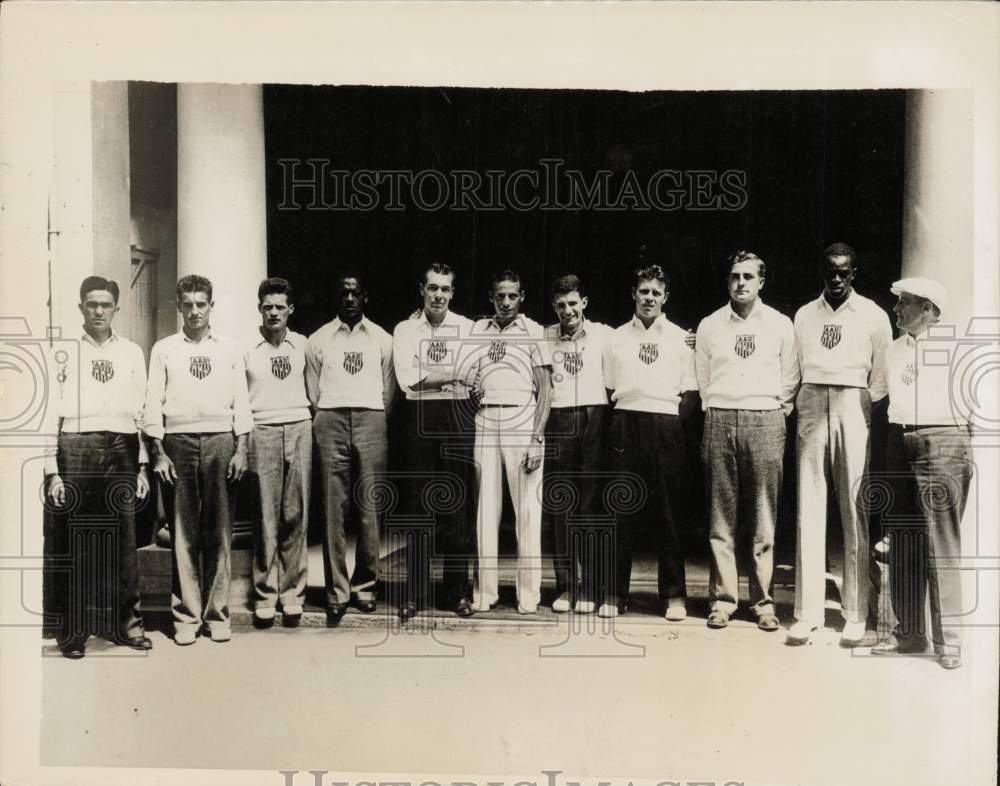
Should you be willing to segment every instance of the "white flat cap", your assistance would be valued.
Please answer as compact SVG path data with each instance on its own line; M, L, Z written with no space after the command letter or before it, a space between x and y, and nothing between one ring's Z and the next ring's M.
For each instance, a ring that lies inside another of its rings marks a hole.
M891 293L898 296L903 292L925 298L944 311L948 305L949 297L947 289L935 279L920 277L903 278L893 283L891 287Z

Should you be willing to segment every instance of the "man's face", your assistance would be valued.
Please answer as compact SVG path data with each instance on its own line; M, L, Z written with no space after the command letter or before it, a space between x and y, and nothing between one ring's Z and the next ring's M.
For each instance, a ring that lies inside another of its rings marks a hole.
M79 306L80 311L84 319L84 326L87 333L102 332L110 329L113 318L118 309L116 302L111 292L104 290L92 290L85 294Z
M930 320L926 303L924 299L903 291L898 297L897 302L893 308L897 325L901 330L917 335L925 329Z
M763 286L763 280L759 275L759 269L757 260L746 260L733 265L728 277L728 291L732 303L745 304L753 303L756 299L760 290Z
M289 304L287 293L270 293L265 295L259 306L259 311L262 316L262 323L265 328L273 332L278 333L287 328L288 317L294 312L294 305Z
M454 294L453 281L453 276L428 271L424 282L420 287L420 291L423 298L423 309L429 314L444 315L447 311Z
M830 256L825 259L822 274L824 285L824 291L831 301L839 301L845 298L850 294L856 271L850 258L846 256Z
M518 315L523 299L523 294L519 283L504 281L495 285L491 295L491 300L494 306L497 318L502 321L510 321Z
M210 314L215 302L210 300L208 295L205 291L182 292L177 305L178 311L182 316L185 327L191 330L200 330L209 324Z
M553 307L562 327L567 332L571 334L575 332L581 327L584 316L584 312L588 304L587 298L582 296L576 290L568 293L557 295L553 301Z
M641 318L650 319L658 317L668 296L668 292L663 282L657 279L641 279L632 291L635 307L635 315Z
M338 316L341 320L350 322L361 318L367 301L367 295L362 289L360 283L356 278L349 277L341 280L339 289L335 298L338 310Z

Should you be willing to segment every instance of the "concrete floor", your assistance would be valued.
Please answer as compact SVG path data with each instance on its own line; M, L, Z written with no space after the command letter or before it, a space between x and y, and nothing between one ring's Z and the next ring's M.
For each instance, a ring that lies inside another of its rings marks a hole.
M783 633L764 634L745 621L722 631L709 631L701 618L674 625L649 617L620 619L613 630L569 630L574 618L506 622L482 615L463 630L435 630L428 624L406 633L378 623L367 628L238 629L227 645L203 640L183 649L156 631L152 654L130 654L93 640L84 661L67 661L46 644L43 665L42 765L130 766L455 774L453 780L475 780L474 773L527 774L544 783L541 770L560 770L580 776L729 781L751 784L986 783L995 775L988 757L995 739L995 707L981 705L995 690L996 629L974 629L967 638L965 668L947 673L929 658L874 658L839 648L835 631L823 631L805 648L783 647Z

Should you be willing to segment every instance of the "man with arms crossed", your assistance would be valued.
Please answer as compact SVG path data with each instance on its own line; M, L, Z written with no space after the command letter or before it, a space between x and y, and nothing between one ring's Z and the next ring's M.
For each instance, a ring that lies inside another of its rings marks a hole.
M891 290L899 299L893 310L902 335L887 348L876 372L885 377L889 395L887 468L893 487L893 506L888 515L900 522L891 535L889 563L893 609L898 622L893 638L872 648L873 655L920 654L926 650L925 601L928 591L933 649L942 667L953 670L961 666L961 618L963 612L960 568L961 550L961 524L973 471L970 426L951 406L951 366L933 362L934 340L928 340L928 329L940 320L942 310L948 307L948 292L939 282L928 278L908 278L894 283Z
M619 513L616 523L614 585L606 588L609 594L598 611L599 616L610 617L627 612L632 564L632 541L635 532L650 525L656 534L658 561L658 588L666 619L677 622L686 618L686 581L678 518L686 464L680 412L697 404L698 381L695 373L694 354L686 342L687 332L667 319L661 311L669 295L669 282L661 266L653 265L635 270L632 292L635 308L633 319L616 329L606 348L607 387L614 406L610 438L610 470L640 477L647 497L639 510L633 514Z
M152 642L144 634L137 575L134 500L147 498L149 487L146 450L139 431L145 384L145 361L140 347L112 330L112 321L118 309L119 288L116 282L90 275L81 283L79 308L84 320L80 343L79 376L67 362L54 362L51 387L55 399L49 409L48 433L58 433L56 452L46 457L47 496L54 509L54 553L71 557L71 572L60 571L55 580L62 617L58 644L63 655L74 660L84 657L87 637L94 627L90 612L110 613L98 629L112 633L114 642L139 650L151 650ZM113 521L112 564L105 564L94 536L77 517ZM119 569L109 576L113 564Z
M871 451L870 434L872 406L886 395L884 387L871 387L873 363L893 339L887 314L871 300L853 291L852 283L857 273L856 254L848 244L834 243L823 252L823 293L797 311L794 324L803 383L796 398L797 422L797 535L795 613L797 621L790 629L785 643L802 646L824 621L826 524L828 487L832 485L840 513L844 542L844 562L841 603L845 624L840 638L843 646L856 646L864 637L868 603L869 522L862 481L868 471Z
M249 469L258 477L260 504L254 535L253 592L254 623L260 628L273 624L277 602L281 603L283 624L292 628L301 621L307 580L307 536L312 462L312 425L305 383L305 337L288 329L288 321L295 308L292 287L284 278L269 278L261 282L258 291L258 308L263 321L244 356L254 427L249 439Z
M237 343L213 333L209 320L214 304L212 282L199 275L187 275L176 283L177 308L183 319L183 330L157 342L152 350L142 430L152 439L155 474L164 485L168 520L172 521L173 584L171 601L175 631L175 644L192 645L204 625L215 643L231 639L229 600L231 572L230 556L236 488L247 467L248 436L253 426L242 353Z
M557 597L551 607L556 612L592 613L598 600L598 570L611 559L601 548L603 541L601 533L589 531L584 525L575 530L570 524L570 513L585 519L599 515L599 474L605 467L605 439L610 417L604 361L605 348L612 334L610 327L584 318L588 300L579 277L569 274L556 279L551 286L551 304L559 322L544 329L553 363L553 389L551 409L545 432L546 449L542 498L549 502L549 509L542 511L548 520L556 579ZM574 490L568 509L556 504L554 499L566 483Z
M540 598L541 574L541 510L540 491L545 430L551 401L552 371L542 327L519 313L524 298L519 275L510 269L494 275L489 296L495 310L494 317L475 322L471 340L476 343L475 384L482 397L476 420L475 455L478 478L478 564L474 589L474 607L479 611L487 611L498 603L498 541L502 502L504 469L515 513L518 554L516 587L519 613L535 614Z
M449 266L436 262L426 268L419 290L424 303L418 318L400 321L393 333L393 355L396 377L406 396L407 467L413 478L406 486L411 509L419 516L429 514L435 519L431 536L425 539L418 532L407 546L407 594L398 612L403 622L413 616L431 597L431 554L441 557L444 564L444 605L460 616L473 615L469 574L474 515L473 416L466 373L461 369L462 354L468 352L472 321L448 309L455 292L455 273ZM439 511L428 506L428 494L443 476L447 476L446 484L456 496Z
M765 277L765 263L752 252L740 251L729 258L728 287L730 302L701 321L696 335L696 370L706 416L702 449L709 503L709 522L712 563L708 628L724 628L738 605L737 537L740 530L751 533L753 569L749 578L750 604L760 629L771 633L781 627L775 614L772 592L774 534L781 490L786 427L785 418L791 411L800 376L792 321L758 299Z
M328 626L338 626L352 599L358 609L368 614L377 610L375 592L378 576L380 515L371 487L385 477L387 462L387 418L393 404L396 386L392 362L392 337L363 315L368 299L360 274L351 273L338 277L336 295L337 317L311 335L306 348L306 385L310 401L317 409L313 425L324 485L325 525L324 554ZM345 522L356 503L359 527L353 574L348 574Z

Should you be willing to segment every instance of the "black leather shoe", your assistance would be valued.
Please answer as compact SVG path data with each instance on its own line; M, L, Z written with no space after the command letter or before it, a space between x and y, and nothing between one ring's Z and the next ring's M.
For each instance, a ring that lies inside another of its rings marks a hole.
M470 617L477 612L468 598L463 598L459 600L454 609L456 615L460 617Z
M333 604L327 608L326 617L326 622L328 627L335 627L339 625L348 608L348 604Z
M400 607L398 614L400 621L405 622L416 616L418 613L418 608L415 604L409 603Z
M85 655L85 642L80 640L74 640L59 645L61 654L68 659L82 659Z
M146 651L153 649L153 641L144 635L139 635L139 636L124 638L117 642L119 645L128 647L135 650Z
M871 648L871 654L876 655L897 655L920 654L926 653L927 645L926 641L906 642L905 644L894 639L889 640L878 643Z
M374 598L362 600L359 597L354 604L357 609L363 613L367 614L374 613L377 609L377 603Z

